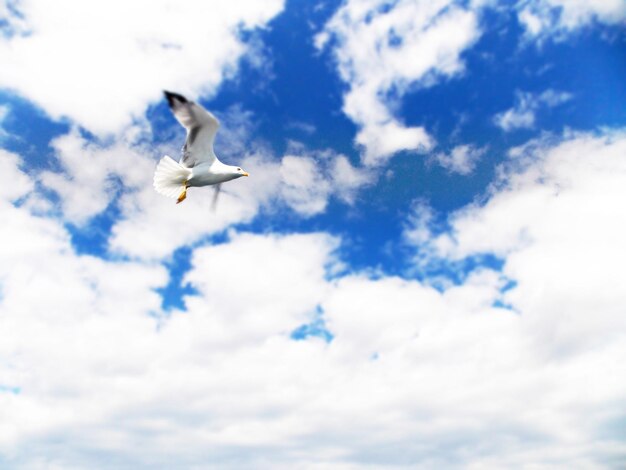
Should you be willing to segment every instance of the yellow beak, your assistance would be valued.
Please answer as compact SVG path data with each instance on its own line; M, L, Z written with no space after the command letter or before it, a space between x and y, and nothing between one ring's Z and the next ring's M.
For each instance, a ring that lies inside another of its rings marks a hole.
M249 176L249 173L247 172L245 172L244 171L243 176Z

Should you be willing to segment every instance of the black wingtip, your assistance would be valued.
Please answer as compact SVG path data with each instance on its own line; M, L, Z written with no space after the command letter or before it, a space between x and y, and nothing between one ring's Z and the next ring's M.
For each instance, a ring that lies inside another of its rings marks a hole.
M164 94L167 100L170 107L175 107L177 101L181 103L187 103L188 101L185 97L179 94L171 92L164 90Z

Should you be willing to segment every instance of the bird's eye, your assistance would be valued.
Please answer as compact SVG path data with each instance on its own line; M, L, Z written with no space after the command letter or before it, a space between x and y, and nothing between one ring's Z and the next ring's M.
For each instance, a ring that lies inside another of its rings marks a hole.
M238 171L241 171L241 168L237 168Z

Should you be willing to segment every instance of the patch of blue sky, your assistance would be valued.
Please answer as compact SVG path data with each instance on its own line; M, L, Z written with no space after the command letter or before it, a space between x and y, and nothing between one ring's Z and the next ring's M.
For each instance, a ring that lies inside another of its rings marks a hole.
M566 125L574 129L592 130L601 126L614 127L626 124L626 109L623 105L626 101L626 28L608 27L601 30L592 29L573 37L570 41L552 45L554 67L546 72L547 76L554 75L564 86L569 86L574 96L574 106L569 113L559 116Z
M65 226L71 238L72 245L77 254L86 254L106 258L111 256L108 250L108 243L113 225L120 219L120 211L117 203L119 199L113 199L104 211L97 214L88 220L85 224L78 226L67 222ZM120 254L114 257L120 258Z
M2 148L22 156L24 160L24 170L26 171L57 168L57 161L53 158L54 152L49 143L55 138L68 132L70 126L64 122L53 121L38 107L14 94L0 89L0 105L7 106L9 111L2 123L2 127L7 136L2 141Z
M418 276L422 280L426 280L430 278L444 278L456 285L463 284L469 275L475 271L481 269L486 269L501 272L504 265L504 260L492 254L483 254L481 255L476 255L453 261L446 259L440 259L426 265Z
M185 132L175 120L172 116L166 101L164 99L148 107L145 115L147 120L150 124L152 131L151 136L153 145L160 145L169 144L173 141L180 143L173 153L172 157L178 157L183 144ZM158 159L161 155L155 155L155 167Z
M511 311L515 312L515 310L512 304L504 302L502 299L497 299L492 303L492 307Z
M290 336L293 340L299 341L304 340L310 337L319 337L329 344L333 339L333 335L326 327L321 306L317 306L316 310L314 311L312 320L308 323L304 324L293 330Z
M510 310L517 313L512 304L505 302L502 297L495 299L492 305L494 307L503 309ZM499 289L501 296L515 288L518 284L517 280L511 279L506 279L505 284Z
M517 287L518 283L517 281L512 279L508 279L506 283L500 289L500 293L504 293L513 289Z
M303 140L312 149L332 148L339 153L343 153L355 160L358 155L352 144L356 129L355 125L341 113L343 84L337 75L327 53L318 54L313 43L314 35L331 15L340 2L328 2L319 10L312 2L293 1L288 3L285 11L271 22L269 28L257 33L270 52L268 69L256 67L244 61L241 65L237 79L225 81L216 97L206 104L223 110L235 103L241 103L244 109L253 111L257 124L256 133L269 142L278 154L285 152L289 139ZM302 133L293 123L311 124L315 130L313 134ZM265 86L253 86L262 81Z
M162 297L162 307L166 312L175 309L184 311L186 308L184 301L184 297L198 294L197 291L188 283L183 282L184 276L192 267L191 261L192 251L191 247L183 247L174 251L170 259L163 262L163 265L168 269L169 275L169 280L167 285L156 290Z

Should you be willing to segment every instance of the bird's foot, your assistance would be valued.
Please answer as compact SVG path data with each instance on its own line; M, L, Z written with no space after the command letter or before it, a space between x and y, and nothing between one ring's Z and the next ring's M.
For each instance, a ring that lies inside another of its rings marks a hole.
M176 204L178 204L185 200L187 191L187 188L185 188L181 193L178 198Z

